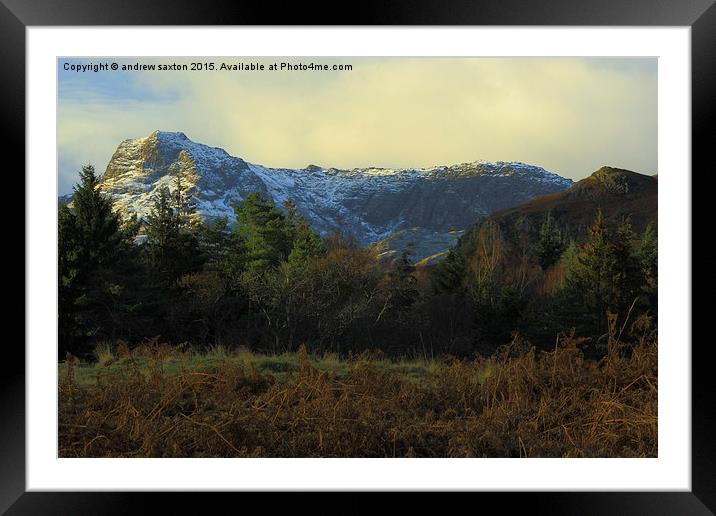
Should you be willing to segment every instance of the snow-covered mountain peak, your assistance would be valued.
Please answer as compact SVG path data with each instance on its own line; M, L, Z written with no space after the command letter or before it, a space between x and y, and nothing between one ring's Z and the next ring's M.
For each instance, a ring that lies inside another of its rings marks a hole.
M519 204L539 195L565 190L572 185L572 181L535 166L518 162L494 162L481 161L424 168L395 168L371 167L347 169L329 168L312 164L302 169L273 168L248 162L230 155L223 149L194 142L181 132L155 131L147 137L121 141L101 178L101 188L112 196L118 209L144 217L150 212L153 197L162 186L174 189L177 176L181 176L183 188L192 198L197 207L197 216L206 219L225 216L231 221L235 220L233 207L253 191L270 196L279 207L289 199L322 236L337 231L351 235L364 245L375 243L401 231L402 237L388 240L408 246L408 237L414 239L416 259L438 253L457 238L463 229L495 210Z
M150 136L165 140L189 140L185 133L181 132L155 130Z

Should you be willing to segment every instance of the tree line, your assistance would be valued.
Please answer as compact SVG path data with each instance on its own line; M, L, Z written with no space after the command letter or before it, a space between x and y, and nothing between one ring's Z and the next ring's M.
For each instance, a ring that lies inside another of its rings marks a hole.
M121 339L133 346L155 336L176 344L241 346L272 353L295 350L304 343L309 350L345 353L374 349L390 355L490 354L518 332L537 346L550 347L559 333L575 331L596 354L612 313L632 322L640 315L656 318L657 239L651 227L637 236L627 220L609 225L599 211L583 242L567 242L548 213L536 244L506 236L495 222L482 221L442 262L432 267L415 266L408 250L386 261L374 247L360 247L347 236L336 234L321 238L289 200L280 209L256 192L234 207L236 222L232 225L226 217L207 222L199 220L188 189L179 173L171 190L161 187L145 220L115 212L111 198L101 192L93 166L83 168L70 206L61 206L58 217L58 288L59 356L87 354L99 342Z

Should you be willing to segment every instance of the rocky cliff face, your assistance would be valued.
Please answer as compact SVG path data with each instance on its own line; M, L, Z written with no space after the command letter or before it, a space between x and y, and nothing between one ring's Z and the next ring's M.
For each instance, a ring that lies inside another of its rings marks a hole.
M233 206L254 191L271 197L279 207L287 200L291 200L322 236L338 230L365 245L382 242L387 255L410 247L416 260L431 257L437 258L475 221L497 210L522 203L539 195L563 191L572 186L572 181L535 166L519 163L495 162L477 162L420 169L367 168L346 170L310 165L304 169L280 169L249 163L240 158L231 156L222 149L193 142L182 133L156 131L147 137L124 141L118 147L101 178L101 188L113 197L118 210L145 216L151 208L153 196L162 185L174 189L176 175L181 174L184 188L196 204L198 216L205 219L224 216L234 221Z

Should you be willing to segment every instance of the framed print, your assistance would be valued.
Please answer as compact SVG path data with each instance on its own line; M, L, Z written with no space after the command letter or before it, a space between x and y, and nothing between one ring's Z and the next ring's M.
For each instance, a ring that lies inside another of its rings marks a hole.
M712 120L713 58L716 10L710 1L654 6L639 1L605 7L590 2L497 7L458 1L448 11L434 3L365 5L349 23L290 7L275 14L257 6L124 3L3 3L3 113L8 151L23 157L25 214L25 353L9 360L3 399L1 508L11 514L106 512L139 508L148 493L187 491L467 491L527 503L540 512L710 514L716 504L706 348L692 339L692 223L692 169L704 165Z

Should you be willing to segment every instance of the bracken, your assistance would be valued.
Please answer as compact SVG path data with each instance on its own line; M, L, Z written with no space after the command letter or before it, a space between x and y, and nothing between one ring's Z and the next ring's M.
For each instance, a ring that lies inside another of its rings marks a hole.
M298 354L299 368L281 377L258 372L246 350L217 358L213 369L167 373L162 366L173 351L154 340L128 354L126 344L121 345L120 364L97 377L97 385L79 385L73 360L65 364L59 387L59 455L68 457L657 457L657 337L648 320L641 317L627 329L612 321L605 357L600 360L585 359L579 338L562 335L551 352L537 352L518 336L492 357L469 360L444 359L419 381L382 366L386 363L365 355L331 362L343 366L348 372L318 369L303 346Z

